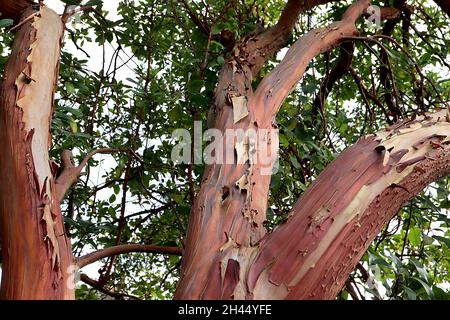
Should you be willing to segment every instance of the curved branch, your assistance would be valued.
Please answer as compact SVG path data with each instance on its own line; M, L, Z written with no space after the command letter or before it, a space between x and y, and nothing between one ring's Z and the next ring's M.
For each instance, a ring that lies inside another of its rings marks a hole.
M283 101L303 75L310 61L321 52L327 51L332 47L340 43L345 37L349 37L358 33L355 24L356 20L364 13L370 4L370 0L360 0L349 7L344 14L342 20L334 23L325 28L319 28L311 31L296 41L289 50L281 63L274 68L261 82L255 92L253 99L253 108L257 109L264 108L264 112L260 112L261 117L257 122L263 124L267 119L271 121L278 111Z
M383 113L388 124L393 124L391 120L387 111L383 105L377 98L374 94L367 89L362 80L359 76L354 68L350 66L348 69L349 72L353 78L359 89L362 96L370 98L380 109Z
M300 14L317 6L338 0L312 0L307 1L289 0L283 10L277 23L272 29L277 29L277 32L282 33L290 33L293 29L296 22Z
M113 153L117 152L124 151L124 149L112 148L100 148L95 150L94 150L87 154L78 167L81 167L80 171L81 170L93 156L99 153Z
M256 256L248 272L248 290L259 293L253 298L264 299L265 295L272 292L271 299L333 299L340 290L366 250L378 233L399 210L406 203L430 183L450 174L450 118L448 110L444 109L438 112L400 123L374 134L363 137L334 161L317 179L293 207L289 219L261 241Z
M129 253L135 252L154 253L161 254L178 255L182 255L183 250L178 247L168 247L151 245L133 244L123 244L99 250L81 257L77 259L77 264L79 268L82 268L101 259L112 256Z
M333 2L338 0L311 0L305 1L289 0L282 12L278 21L275 25L252 37L248 37L244 38L239 49L240 49L241 53L243 48L246 53L249 66L254 76L256 75L269 59L273 57L277 52L285 46L293 30L299 15L317 6Z

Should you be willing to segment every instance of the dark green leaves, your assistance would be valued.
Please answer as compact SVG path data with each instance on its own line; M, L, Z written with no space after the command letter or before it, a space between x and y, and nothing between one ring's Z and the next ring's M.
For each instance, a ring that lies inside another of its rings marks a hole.
M11 19L0 19L0 29L3 28L5 28L13 25L14 21Z

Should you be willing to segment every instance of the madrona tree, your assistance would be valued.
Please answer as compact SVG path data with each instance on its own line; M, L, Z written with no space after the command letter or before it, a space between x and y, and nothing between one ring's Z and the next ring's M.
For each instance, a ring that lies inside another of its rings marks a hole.
M0 194L1 297L5 299L74 299L77 270L103 259L98 281L83 272L80 279L100 293L92 293L85 285L76 290L80 299L107 296L124 298L233 299L333 299L339 297L443 298L448 284L448 175L450 171L450 112L448 104L448 26L449 2L369 1L208 1L162 0L122 1L114 6L115 18L108 14L110 3L66 1L62 13L51 9L56 2L9 1L1 1L3 79L0 94L0 176L3 182ZM255 148L254 136L225 138L219 151L232 145L232 162L194 165L194 152L190 163L174 166L170 158L174 142L169 136L175 128L193 129L196 120L222 134L230 129L266 133ZM372 265L380 271L375 282L385 285L382 293L370 282ZM257 157L260 149L270 150L270 163L261 164ZM279 167L274 175L266 174L273 169L279 155ZM99 154L110 154L105 162L98 162Z

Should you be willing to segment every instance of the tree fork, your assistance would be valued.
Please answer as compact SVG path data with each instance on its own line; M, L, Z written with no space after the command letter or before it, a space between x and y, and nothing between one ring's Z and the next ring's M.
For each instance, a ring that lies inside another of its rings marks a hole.
M388 220L370 220L380 214L368 209L376 195L382 195L385 189L388 194L405 192L403 188L395 186L406 183L415 162L424 161L416 170L426 163L430 146L425 139L444 139L440 143L444 148L438 162L433 162L429 176L425 168L419 184L399 200L397 209L427 184L448 173L448 124L445 110L428 118L402 123L376 136L363 139L337 159L331 167L324 172L302 198L302 210L296 204L288 221L269 235L264 235L263 223L265 216L270 176L254 176L252 165L211 165L206 168L201 189L192 209L183 263L182 277L175 295L176 299L291 299L304 298L327 299L334 298L372 239ZM215 127L223 132L227 129L267 129L272 127L281 104L305 71L308 64L315 56L337 45L347 37L357 34L355 22L365 11L370 1L361 0L349 7L341 20L325 28L313 30L295 42L289 50L282 62L265 77L254 93L248 84L252 77L252 69L245 65L245 59L235 55L222 69L216 93L217 116ZM336 264L336 269L323 272L317 266L326 266L330 256L341 257L341 253L350 254L340 247L339 237L348 236L348 225L363 225L360 232L352 233L364 238L364 243L346 243L351 246L352 256L345 258L345 268ZM247 98L248 116L239 122L233 122L233 97L243 97ZM244 198L234 186L241 181L243 175L247 175L249 187ZM421 139L426 142L419 147L410 143ZM362 217L371 217L365 225L358 220ZM400 168L391 169L397 165L407 168L397 172ZM383 140L393 144L385 147ZM327 272L334 280L326 279ZM408 133L417 130L418 134ZM341 187L333 185L341 183ZM389 211L389 217L394 213Z

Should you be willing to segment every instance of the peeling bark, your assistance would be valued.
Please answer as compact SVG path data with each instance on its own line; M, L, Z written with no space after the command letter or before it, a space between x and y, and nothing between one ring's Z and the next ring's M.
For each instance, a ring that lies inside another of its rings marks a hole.
M247 284L254 298L285 299L333 299L339 293L349 274L354 268L367 248L383 227L402 206L430 183L450 173L450 123L445 119L446 109L437 113L428 115L428 119L420 117L413 121L406 121L399 127L382 131L375 135L365 136L347 150L326 169L299 200L293 208L289 219L259 243L258 254L249 270ZM389 159L384 166L384 150L389 150ZM409 160L418 158L422 160L415 162ZM436 147L436 139L441 147ZM418 146L417 141L425 142Z
M266 214L270 175L260 175L261 166L254 163L249 153L251 142L245 140L236 144L236 158L233 164L212 164L206 168L201 188L192 209L183 261L183 273L174 298L181 299L327 299L334 298L374 237L402 205L431 182L449 173L449 127L444 110L436 114L399 124L374 136L365 137L342 154L330 167L325 170L293 209L289 219L268 236L263 225ZM233 51L233 58L228 60L221 71L215 97L216 128L223 132L227 129L259 130L276 128L275 118L283 101L302 76L309 62L317 55L339 44L344 38L357 34L355 23L370 4L368 0L360 0L348 9L341 20L327 27L310 31L294 43L281 63L270 72L253 92L251 82L254 76L251 61L246 51L247 41L237 45ZM269 148L278 145L277 135L273 141L266 141ZM435 149L436 144L444 147Z
M234 164L212 164L206 168L201 188L193 207L189 224L187 244L183 260L183 275L176 293L176 298L219 298L218 294L222 281L216 271L218 267L210 267L218 264L222 258L217 254L224 243L229 243L236 247L254 247L266 233L263 223L266 219L267 201L270 183L270 174L262 174L268 169L257 159L257 155L255 151L250 155L237 154ZM328 27L314 30L302 37L294 43L281 63L268 75L263 79L254 93L252 89L253 70L260 62L259 58L252 58L247 51L249 46L253 55L264 56L262 49L255 50L252 37L235 46L233 59L229 59L223 68L219 77L219 83L216 89L215 103L217 112L215 127L225 133L226 129L240 130L254 130L258 133L263 131L277 129L275 117L283 101L303 74L310 60L320 53L338 44L343 38L356 33L355 21L369 5L369 0L363 0L350 7L344 15L343 20L332 24ZM248 113L237 121L233 114L238 109L242 109L242 105L236 108L237 97L244 97L247 102L246 106ZM270 156L275 157L278 146L278 133L266 139L266 150L271 150ZM223 151L228 143L236 145L236 141L229 141L225 138ZM226 200L222 199L222 190L228 190ZM246 141L239 141L236 146L237 150L242 150L241 144ZM274 164L274 158L271 163L265 164L270 170ZM273 51L272 46L266 47L268 54ZM243 158L249 159L244 163L236 160ZM248 141L247 148L252 144ZM255 60L255 64L248 63Z
M0 189L0 219L3 267L0 297L4 299L65 299L74 297L73 290L69 288L73 260L70 242L65 233L59 204L55 190L55 181L50 168L48 153L51 141L50 126L53 109L53 94L57 79L61 41L63 33L63 25L60 18L56 13L44 6L40 6L36 13L35 9L29 8L22 14L22 21L34 14L32 18L21 25L16 34L11 56L5 70L5 76L0 90L0 142L3 146L0 162L0 174L5 182Z

